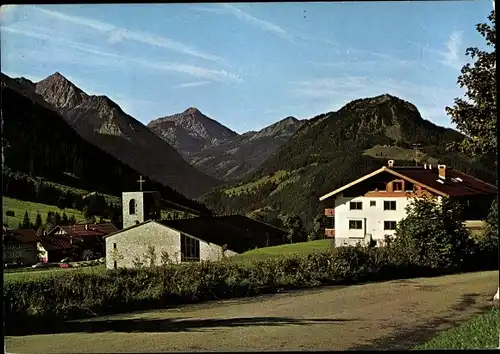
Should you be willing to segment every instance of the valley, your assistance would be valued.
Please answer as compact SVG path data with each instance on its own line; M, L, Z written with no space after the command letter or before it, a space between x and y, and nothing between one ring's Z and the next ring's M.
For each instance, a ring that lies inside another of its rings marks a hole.
M299 120L293 117L288 117L260 130L239 134L192 107L180 113L152 120L146 126L126 114L114 103L104 96L88 96L58 72L37 83L21 78L13 79L3 76L2 89L15 100L31 100L31 105L38 114L63 117L56 122L66 133L61 141L69 141L65 137L79 135L78 141L91 146L94 155L118 160L127 169L150 178L149 187L163 184L165 198L176 208L185 205L187 212L206 210L219 214L242 213L281 227L286 215L299 215L308 229L312 228L315 220L321 213L321 207L317 200L318 196L386 163L391 158L401 165L445 164L490 182L493 177L491 160L477 158L469 159L465 155L447 150L448 144L461 140L463 135L451 129L440 127L421 117L418 110L413 104L388 94L351 101L336 112L324 113L310 119ZM120 180L121 186L98 186L86 172L95 162L83 162L89 166L85 168L80 161L62 156L63 160L51 162L44 157L52 152L44 142L38 150L46 155L36 155L10 147L5 152L6 162L17 170L35 174L76 187L84 185L85 189L118 195L123 191L136 186L136 179ZM10 117L12 108L5 109L6 123L6 142L13 141ZM53 163L64 165L65 174L54 175ZM39 144L43 140L27 130L33 140L29 144ZM14 156L22 156L27 163L21 166ZM73 142L67 146L74 151ZM418 152L414 148L414 144L419 144Z
M420 2L209 3L205 4L2 5L0 9L1 57L2 222L4 351L11 353L122 352L296 350L489 349L497 347L498 333L498 170L496 88L496 18L489 2Z

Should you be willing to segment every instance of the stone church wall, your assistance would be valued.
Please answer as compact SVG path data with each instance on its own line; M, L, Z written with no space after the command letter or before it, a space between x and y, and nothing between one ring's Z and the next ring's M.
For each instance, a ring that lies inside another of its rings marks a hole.
M164 251L168 252L169 258L175 263L180 262L180 233L155 222L149 222L142 225L137 226L106 238L106 265L107 269L113 269L115 260L118 268L122 267L133 268L135 259L139 258L144 261L148 254L148 246L155 246L156 265L162 265L162 259L161 255ZM116 249L113 247L116 243ZM149 265L149 260L146 264Z

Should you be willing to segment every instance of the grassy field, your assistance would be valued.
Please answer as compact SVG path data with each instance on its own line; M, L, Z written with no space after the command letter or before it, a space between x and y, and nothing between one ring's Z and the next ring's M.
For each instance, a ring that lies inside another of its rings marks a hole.
M500 311L497 306L486 313L474 317L467 322L455 328L443 332L428 342L415 348L415 349L420 350L453 349L494 349L499 347L500 343Z
M415 151L411 149L406 149L396 146L383 146L377 145L369 149L364 152L363 155L370 156L374 158L387 159L402 160L411 161L415 159ZM422 165L425 162L432 164L437 164L438 160L423 153L418 153L417 156Z
M259 179L255 181L249 183L224 190L224 193L228 195L239 195L246 192L248 190L249 192L260 187L261 186L273 182L278 182L286 178L290 173L283 170L279 170L271 176L266 176Z
M13 272L15 271L8 272L4 272L4 283L15 282L21 282L27 280L49 278L56 276L63 275L68 272L95 273L103 273L106 269L104 263L99 265L77 268L49 268L36 270L32 270Z
M254 249L230 258L231 261L252 260L257 260L271 257L284 256L294 254L307 254L330 249L332 240L327 239L322 240L318 240L292 244L288 244L276 246Z
M81 211L74 209L67 208L65 209L60 209L56 206L39 203L24 201L6 197L2 197L3 222L8 224L10 228L17 228L20 221L22 224L22 221L26 210L27 211L31 222L35 223L37 212L39 212L42 218L42 222L45 222L48 211L57 212L62 216L63 211L69 217L73 214L77 221L78 222L84 221L85 219ZM5 214L6 211L14 211L16 217L7 217Z

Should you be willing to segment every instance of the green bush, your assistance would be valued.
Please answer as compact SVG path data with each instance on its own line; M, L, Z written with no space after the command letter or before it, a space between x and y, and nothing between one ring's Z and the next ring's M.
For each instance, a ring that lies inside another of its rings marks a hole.
M407 216L398 223L394 239L388 246L394 250L394 254L399 257L401 262L407 266L411 265L436 269L446 268L451 269L461 266L472 251L473 246L469 232L465 227L462 217L462 211L459 204L445 197L441 201L433 197L416 198L406 208Z
M4 283L5 322L7 331L17 331L37 325L45 326L49 323L57 323L63 319L70 319L137 310L155 309L185 303L277 292L281 289L299 288L330 284L345 284L364 281L383 280L432 275L448 271L447 267L435 268L422 264L407 262L393 246L384 248L372 248L358 246L333 248L323 252L240 262L231 262L225 259L217 262L204 261L199 263L169 264L159 267L142 267L138 269L118 269L99 273L67 272L53 277L12 279Z

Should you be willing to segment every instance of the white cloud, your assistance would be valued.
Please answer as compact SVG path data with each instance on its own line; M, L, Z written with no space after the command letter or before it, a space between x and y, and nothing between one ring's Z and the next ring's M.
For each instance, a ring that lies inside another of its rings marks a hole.
M445 49L437 49L411 41L408 41L408 43L416 47L421 51L424 51L432 54L437 57L437 61L443 65L451 68L456 70L460 70L465 63L466 59L462 54L462 41L463 31L453 31L449 36L444 44Z
M0 24L3 26L12 23L17 22L18 18L17 12L16 10L18 9L19 5L1 5L0 8Z
M449 37L445 45L447 50L442 53L443 59L443 64L455 69L460 70L463 64L462 60L460 57L460 48L462 43L462 39L463 31L454 31Z
M15 10L18 5L1 5L0 8L0 14L2 14L2 15L12 11Z
M210 61L216 62L220 60L218 56L207 53L180 42L171 39L163 36L141 31L133 31L125 28L121 28L111 24L83 17L70 15L42 8L35 7L36 10L54 19L71 23L93 29L108 36L108 40L111 44L127 40L152 46L171 50Z
M262 20L250 15L237 7L233 5L225 3L223 5L228 11L239 19L249 23L265 31L268 31L281 36L285 35L288 33L278 25L271 22Z
M179 88L186 88L197 87L204 86L211 83L210 81L198 81L196 82L189 82L178 85Z
M211 69L198 66L177 63L161 62L109 52L102 48L75 41L65 39L56 34L44 33L35 29L29 28L22 28L2 27L2 31L22 35L56 44L57 50L61 50L60 45L82 52L92 55L85 60L71 61L71 54L60 56L48 51L43 53L43 57L53 61L60 62L69 59L70 64L87 65L92 65L114 69L130 68L130 65L140 65L147 68L167 72L186 74L199 79L210 80L222 82L241 82L242 80L239 76L221 69Z
M269 21L266 21L253 16L237 7L228 3L224 3L217 7L205 7L195 6L191 8L194 10L200 12L206 12L211 13L232 15L240 20L249 24L264 31L272 33L284 39L291 40L291 36L289 36L288 32L284 29L278 25Z

